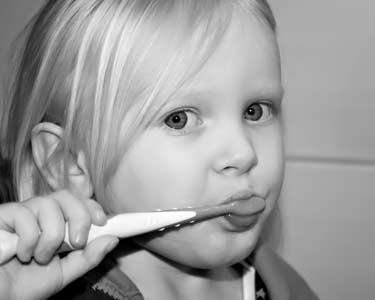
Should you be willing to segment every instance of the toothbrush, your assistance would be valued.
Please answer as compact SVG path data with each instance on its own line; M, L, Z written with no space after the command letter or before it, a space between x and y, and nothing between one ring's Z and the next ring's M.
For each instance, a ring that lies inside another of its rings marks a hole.
M230 214L236 208L236 201L219 205L202 207L166 210L162 211L125 213L112 216L107 221L106 225L102 226L91 225L88 237L87 243L103 235L112 235L121 238L126 238L158 230L163 231L168 228L177 228L186 224L192 224L196 222L213 218ZM0 265L13 257L16 253L18 238L17 234L8 232L4 230L0 230ZM70 243L68 225L67 223L65 232L66 232L63 244L57 252L71 251L75 249ZM264 209L264 201L260 198L254 197L253 201L254 214L258 213Z

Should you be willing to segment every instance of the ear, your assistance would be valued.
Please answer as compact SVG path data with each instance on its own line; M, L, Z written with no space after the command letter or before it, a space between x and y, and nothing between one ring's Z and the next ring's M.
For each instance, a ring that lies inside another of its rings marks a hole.
M63 149L61 149L61 143L64 131L61 127L55 124L47 122L37 124L33 129L31 136L32 152L32 156L35 164L45 181L53 191L61 189L64 185L64 156ZM87 167L86 158L83 151L78 151L75 153L70 150L65 162L67 165L67 176L70 189L77 194L87 198L91 198L93 194L93 187L90 175Z

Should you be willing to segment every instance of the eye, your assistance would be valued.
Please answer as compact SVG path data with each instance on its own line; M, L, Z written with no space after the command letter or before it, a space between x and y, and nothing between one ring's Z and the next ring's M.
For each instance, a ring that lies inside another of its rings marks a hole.
M272 109L272 105L268 103L258 103L258 102L250 105L246 110L244 115L245 119L250 121L253 122L262 122L266 121L271 118L273 114Z
M191 129L195 126L199 125L201 122L196 113L190 110L184 109L186 110L182 110L176 111L167 116L164 120L164 124L169 128L176 131L181 130L187 130Z

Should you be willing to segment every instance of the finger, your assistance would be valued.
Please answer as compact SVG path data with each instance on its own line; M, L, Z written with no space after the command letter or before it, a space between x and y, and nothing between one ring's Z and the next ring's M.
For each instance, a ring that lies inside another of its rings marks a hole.
M106 254L107 254L115 248L119 241L117 237L106 235L108 236L103 236L92 241L87 245L85 249L74 251L72 252L61 260L62 271L63 281L63 286L65 286L76 279L80 277L98 265L102 261Z
M107 221L107 218L105 213L101 205L96 201L92 199L83 199L83 204L85 204L89 211L91 218L93 224L100 226L105 225Z
M77 249L82 248L86 245L87 241L88 233L92 222L91 217L89 210L85 204L83 204L83 200L78 198L67 191L62 191L57 193L51 194L51 196L57 201L61 208L65 219L68 223L69 236L69 240L73 247Z
M38 241L37 246L34 252L34 257L37 262L41 264L47 264L52 258L57 250L60 246L64 239L65 233L65 220L63 214L59 205L55 202L48 198L44 198L44 199L40 201L38 209L37 216L41 233Z
M19 236L16 253L19 260L23 262L29 262L32 256L39 237L39 232L40 230L36 218L30 210L19 203L13 203L11 204L7 204L1 205L0 216L1 214L1 226L2 228L11 232L13 231Z

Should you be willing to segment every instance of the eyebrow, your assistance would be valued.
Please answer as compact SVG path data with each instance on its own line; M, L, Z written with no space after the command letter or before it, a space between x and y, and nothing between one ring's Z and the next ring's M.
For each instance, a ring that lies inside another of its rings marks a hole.
M285 89L283 85L279 85L281 86L274 87L270 87L259 89L255 94L256 97L254 98L261 98L263 97L268 98L270 97L274 99L279 100L281 101L284 97L285 93Z
M195 90L187 89L185 90L181 90L171 97L168 103L178 100L179 101L198 101L202 99L213 98L217 97L218 93L214 91L210 90ZM282 100L285 94L285 89L283 85L279 85L277 86L272 86L259 88L252 91L253 96L247 97L249 100L253 99L266 98L272 98L278 100Z
M203 99L204 100L216 97L218 96L214 94L216 93L208 90L200 90L184 89L176 91L173 95L172 94L169 98L164 104L165 105L162 106L167 107L172 104L178 102L197 102L201 103Z

